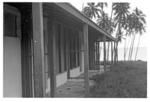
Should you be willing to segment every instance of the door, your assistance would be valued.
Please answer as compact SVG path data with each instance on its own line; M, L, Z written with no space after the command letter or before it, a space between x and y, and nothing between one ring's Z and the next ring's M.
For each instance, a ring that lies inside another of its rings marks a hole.
M22 92L21 69L21 39L20 22L20 16L19 12L16 8L6 5L4 5L4 39L3 46L4 44L4 62L3 79L3 87L4 97L20 97L22 96Z

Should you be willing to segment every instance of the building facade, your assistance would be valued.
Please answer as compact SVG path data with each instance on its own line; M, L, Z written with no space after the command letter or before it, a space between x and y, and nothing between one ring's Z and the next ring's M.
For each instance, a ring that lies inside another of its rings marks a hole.
M95 63L94 62L95 55L93 51L94 51L94 44L98 41L103 42L105 37L105 41L116 41L113 37L101 29L93 22L77 10L71 5L67 3L4 3L4 57L4 78L3 89L4 97L54 97L56 92L57 87L64 84L70 78L76 77L85 72L85 86L87 93L89 88L88 81L88 72L89 68L93 67Z

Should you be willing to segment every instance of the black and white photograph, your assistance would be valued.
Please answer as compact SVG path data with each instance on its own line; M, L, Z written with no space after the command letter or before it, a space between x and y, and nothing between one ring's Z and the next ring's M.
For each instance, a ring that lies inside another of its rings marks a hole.
M150 39L148 35L150 24L149 11L150 9L149 4L146 0L134 2L126 1L121 2L117 1L109 1L103 0L89 1L79 0L81 1L67 2L58 2L52 1L42 2L15 2L3 1L2 3L3 13L1 13L3 18L2 29L3 30L2 34L3 53L2 82L3 89L1 90L3 94L2 98L67 98L111 98L148 98L148 74L147 70L148 58L147 50L150 43Z

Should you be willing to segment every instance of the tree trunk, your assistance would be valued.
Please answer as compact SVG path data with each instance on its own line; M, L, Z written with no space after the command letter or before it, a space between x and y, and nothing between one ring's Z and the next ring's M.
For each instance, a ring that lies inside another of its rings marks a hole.
M118 42L117 40L116 49L116 62L118 62Z
M104 40L103 44L104 50L104 62L103 63L104 67L104 71L106 71L106 37L104 36L103 40Z
M134 47L135 35L134 33L133 40L133 41L131 53L131 58L130 59L132 60L133 53Z
M118 47L117 49L118 44L118 40L115 44L114 51L114 59L115 65L117 62L117 51Z
M130 47L129 60L132 60L133 49L134 45L135 37L135 33L133 36L132 42Z
M114 41L114 51L113 49L114 55L113 57L114 61L114 65L116 63L115 58L115 53L116 55L115 51L116 43Z
M126 52L127 54L126 45L126 40L125 38L124 49L124 61L126 61Z
M111 42L111 64L113 64L113 42Z
M100 68L101 70L100 64L101 66L101 43L99 41L99 71L101 71Z
M101 63L101 43L99 41L99 66Z
M135 56L135 62L136 60L139 47L140 41L141 36L139 36L138 43Z
M128 61L130 61L131 51L133 40L132 39L134 38L131 38L131 41L129 42L131 42L129 46L129 52L128 57Z
M107 62L109 62L109 49L110 43L108 42L107 54Z

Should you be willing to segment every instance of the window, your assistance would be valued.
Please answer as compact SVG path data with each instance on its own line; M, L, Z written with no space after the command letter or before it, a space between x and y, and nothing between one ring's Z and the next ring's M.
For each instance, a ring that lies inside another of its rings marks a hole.
M4 7L5 11L4 12L4 21L3 25L4 25L3 29L4 31L3 35L5 36L12 37L20 37L21 39L21 20L19 19L21 19L19 10L16 8L12 6L5 4Z
M17 37L17 16L13 14L9 13L5 13L4 16L4 35L6 36Z

